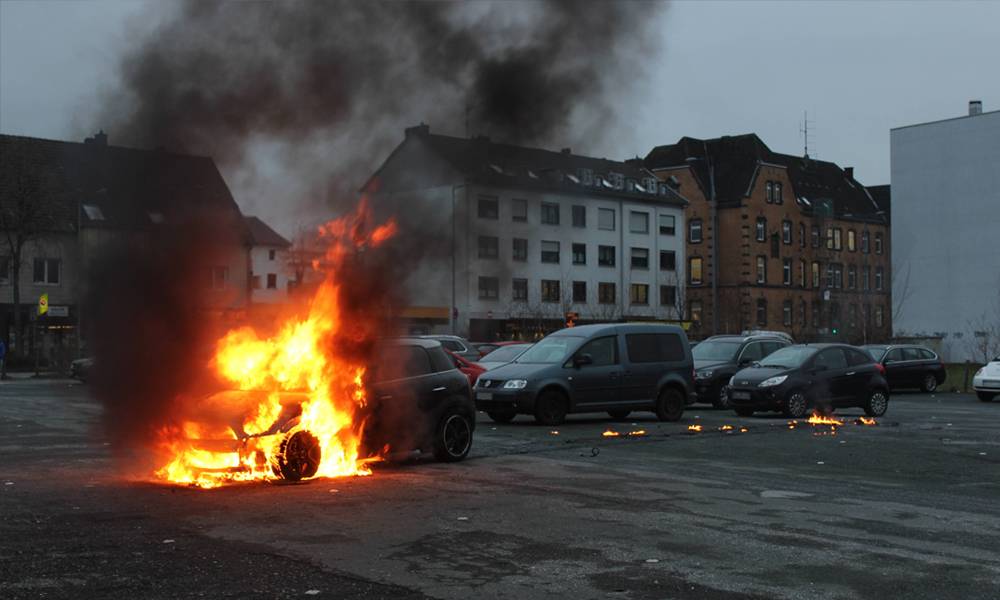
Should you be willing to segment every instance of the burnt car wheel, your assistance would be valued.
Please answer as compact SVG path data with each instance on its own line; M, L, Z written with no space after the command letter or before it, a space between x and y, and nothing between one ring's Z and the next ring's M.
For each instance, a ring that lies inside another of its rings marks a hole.
M727 382L720 385L720 386L716 395L712 403L715 408L720 409L726 409L731 408L731 403L729 397L729 386Z
M487 414L492 421L499 423L508 423L514 419L516 415L516 411L488 411Z
M886 392L882 390L873 390L863 406L863 408L867 416L874 417L880 417L886 413L888 406L888 396Z
M314 476L318 470L321 460L322 452L319 440L308 431L301 430L288 435L282 440L273 470L285 480L296 481Z
M612 410L608 411L608 415L615 420L622 420L626 418L631 414L631 410Z
M740 408L735 408L735 412L738 416L743 417L752 417L755 411L751 408L747 408L739 407Z
M541 393L536 401L535 414L535 418L540 424L547 425L558 425L564 422L569 409L568 400L565 395L558 391L553 390L549 390Z
M804 393L800 391L794 391L789 394L784 403L782 412L786 417L793 418L802 418L806 414L808 403Z
M937 387L937 382L936 377L933 373L929 373L924 376L921 385L921 390L926 393L931 393L935 391Z
M437 460L445 462L455 462L460 461L466 457L471 447L472 441L472 424L470 418L465 414L455 409L449 409L442 418L437 427L434 440L434 454Z
M685 403L684 397L679 390L669 387L662 390L657 400L656 407L656 414L659 420L670 422L676 422L682 417Z

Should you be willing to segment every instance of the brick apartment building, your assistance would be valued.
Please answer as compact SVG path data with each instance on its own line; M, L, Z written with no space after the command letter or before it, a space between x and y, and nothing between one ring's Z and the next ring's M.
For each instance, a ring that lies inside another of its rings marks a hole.
M852 167L842 168L834 163L773 152L754 133L706 140L684 137L675 144L655 147L644 161L660 179L672 182L690 203L686 210L687 232L687 305L693 338L752 329L785 330L798 341L837 340L859 343L888 340L891 335L891 268L889 236L888 189L879 189L878 202L867 188L854 179Z

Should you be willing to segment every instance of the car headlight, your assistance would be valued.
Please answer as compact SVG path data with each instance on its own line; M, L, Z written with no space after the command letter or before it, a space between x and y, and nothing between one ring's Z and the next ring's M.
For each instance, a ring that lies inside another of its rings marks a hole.
M528 381L521 379L507 380L502 388L507 389L522 389L526 387Z
M701 371L696 371L696 379L706 379L710 378L713 374L713 370L705 370Z
M782 375L769 378L760 383L758 387L771 387L779 385L787 379L787 375Z

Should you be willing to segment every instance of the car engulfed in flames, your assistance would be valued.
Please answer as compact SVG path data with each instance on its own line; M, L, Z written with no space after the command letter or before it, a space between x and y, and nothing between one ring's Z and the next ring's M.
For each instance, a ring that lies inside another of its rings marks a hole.
M367 394L364 380L368 357L365 352L381 334L373 309L360 315L343 307L341 288L345 264L365 250L379 245L395 233L393 221L370 228L371 217L363 201L355 213L321 226L320 234L326 243L325 254L312 265L325 276L309 301L306 313L285 317L268 335L249 325L228 331L217 343L208 369L225 390L179 401L170 423L159 428L155 448L161 466L154 471L158 480L207 488L240 481L293 480L370 474L369 463L378 459L361 455Z

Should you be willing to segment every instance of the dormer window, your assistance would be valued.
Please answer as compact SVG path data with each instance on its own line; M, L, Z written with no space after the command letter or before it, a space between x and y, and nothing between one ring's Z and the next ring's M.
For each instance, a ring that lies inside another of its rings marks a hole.
M624 175L620 173L609 173L609 178L614 189L619 190L624 189L625 180Z
M660 183L659 186L659 195L664 196L668 195L669 193L669 187L667 183Z
M579 178L583 184L588 186L593 184L594 175L592 169L582 168L578 172Z
M106 220L99 206L90 204L83 204L82 207L88 218L92 221L101 221Z

